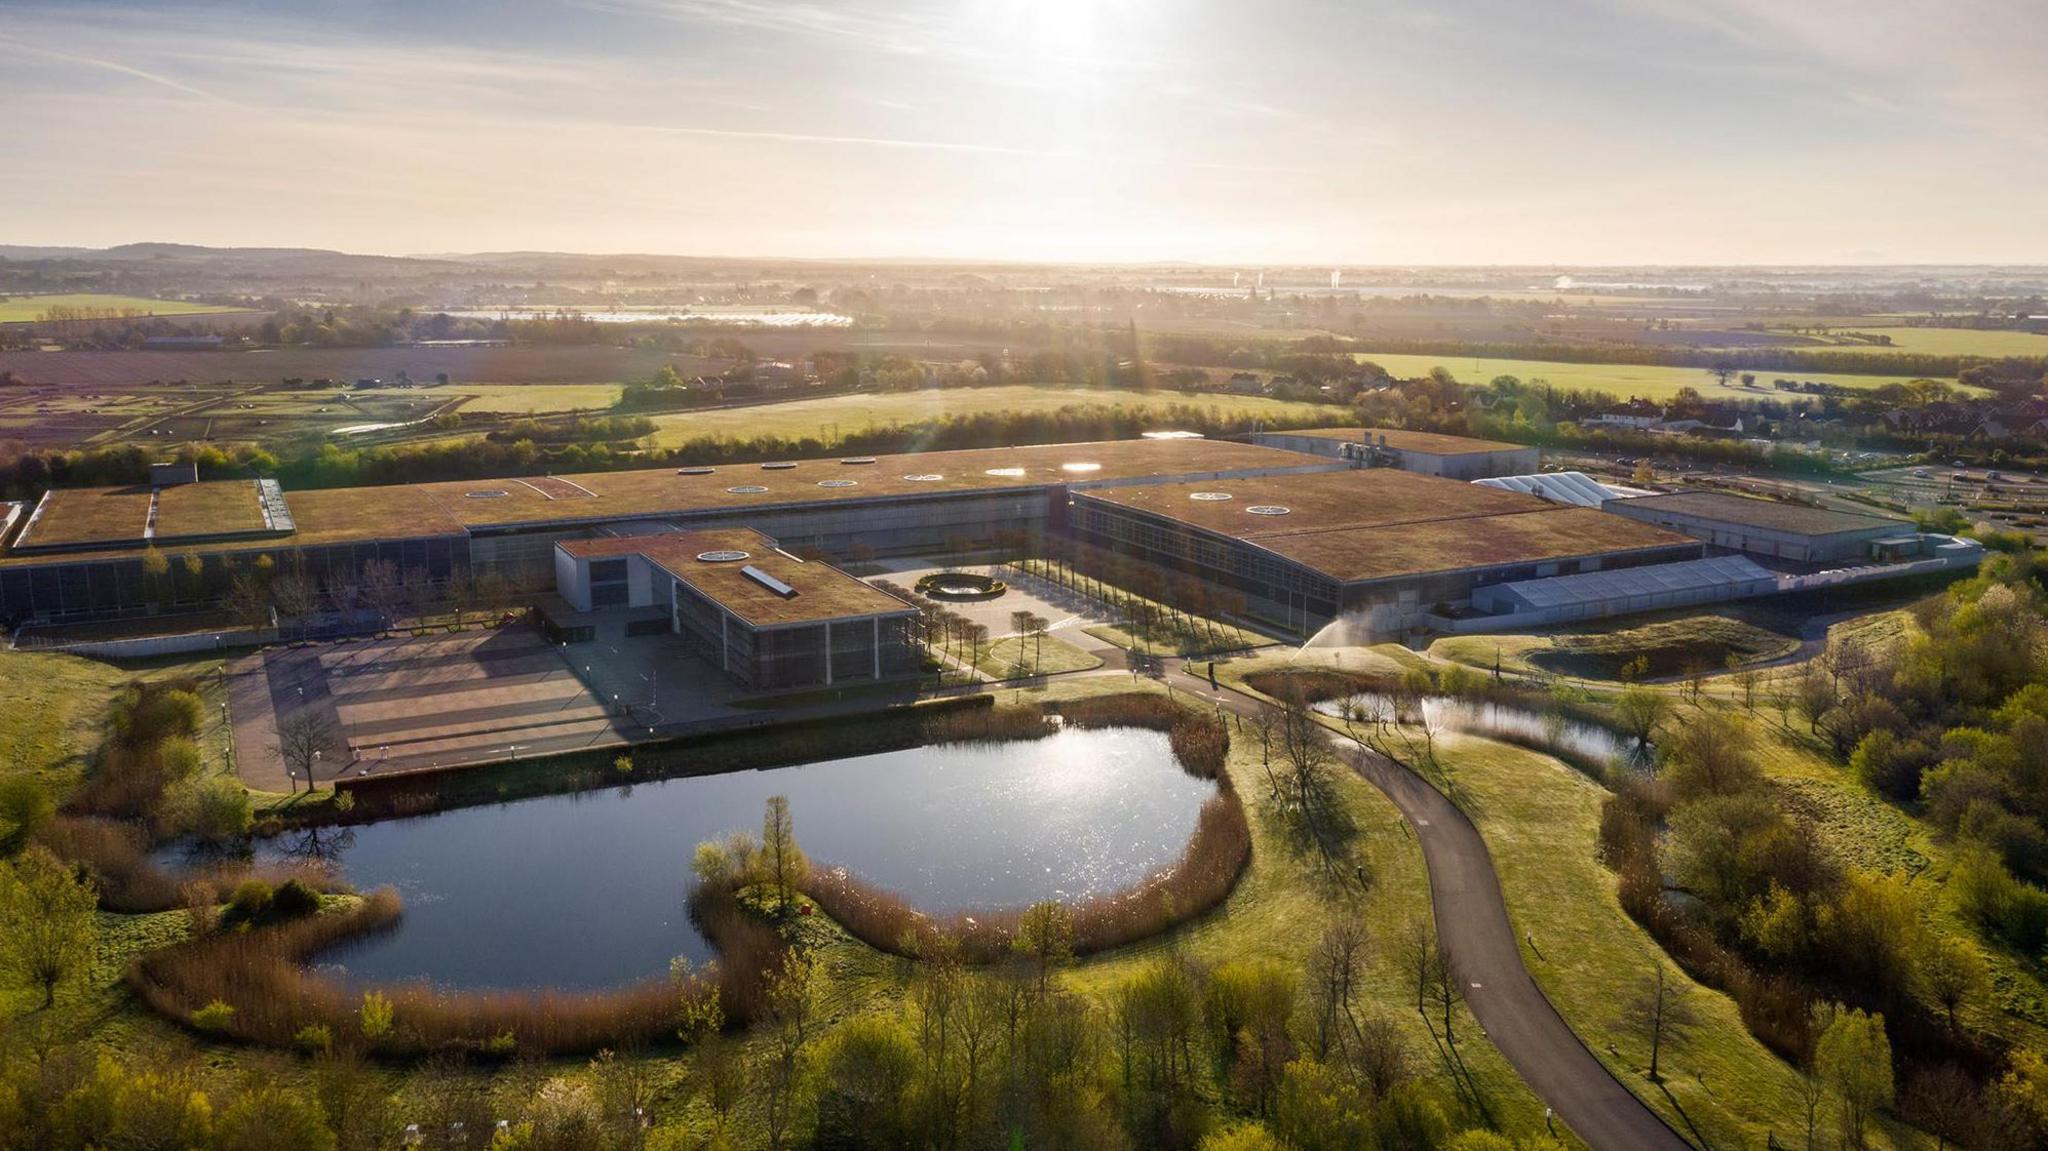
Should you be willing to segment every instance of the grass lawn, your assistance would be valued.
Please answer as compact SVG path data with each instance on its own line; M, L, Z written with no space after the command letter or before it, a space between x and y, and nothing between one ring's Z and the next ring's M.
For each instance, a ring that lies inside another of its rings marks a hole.
M1662 1085L1647 1081L1648 1044L1621 1027L1620 1008L1638 980L1660 962L1679 974L1654 940L1621 910L1614 877L1595 860L1600 804L1606 792L1582 774L1545 755L1481 739L1453 737L1447 760L1467 807L1488 843L1517 934L1533 934L1536 949L1523 945L1525 963L1565 1020L1622 1082L1679 1129L1714 1147L1757 1147L1772 1133L1781 1145L1795 1145L1803 1130L1795 1070L1748 1035L1732 999L1689 981L1691 1002L1701 1021L1690 1039L1664 1052ZM1885 1128L1875 1146L1918 1146L1927 1141L1916 1131Z
M65 307L140 315L172 316L223 313L244 310L224 306L140 297L89 293L0 296L0 323L35 322L51 307Z
M1015 385L995 387L942 389L903 393L844 395L717 410L656 415L657 432L645 442L652 447L671 447L703 438L744 438L767 435L832 441L856 432L980 412L1048 413L1069 405L1104 405L1132 411L1160 411L1175 405L1191 405L1232 415L1292 420L1320 419L1340 422L1349 410L1335 406L1277 401L1265 398L1170 392L1140 393L1094 389Z
M1000 680L1043 674L1048 675L1093 669L1102 666L1102 660L1093 654L1054 636L1037 639L1012 636L996 640L983 653L975 665L991 677Z
M207 715L196 741L210 771L226 769L228 739L221 712L226 692L215 672L220 661L203 657L157 662L130 668L70 655L21 651L0 651L0 682L9 685L8 705L0 710L0 775L27 775L38 779L59 803L83 779L90 755L99 745L108 708L121 687L134 680L189 675L199 678Z
M1655 401L1669 400L1682 387L1693 387L1709 400L1767 399L1784 395L1771 385L1779 377L1828 383L1864 390L1907 381L1913 377L1833 373L1756 371L1757 385L1745 388L1738 377L1724 389L1706 369L1649 365L1580 364L1544 361L1448 356L1358 353L1357 359L1378 364L1396 377L1411 378L1427 375L1434 367L1442 366L1463 384L1484 384L1501 375L1513 375L1526 382L1539 378L1558 388L1607 392L1619 398L1639 397Z

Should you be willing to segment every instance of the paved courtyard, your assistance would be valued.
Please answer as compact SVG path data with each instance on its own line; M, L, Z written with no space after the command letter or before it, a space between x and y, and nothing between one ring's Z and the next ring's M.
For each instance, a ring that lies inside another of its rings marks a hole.
M315 771L322 783L346 772L353 775L553 754L644 740L735 715L726 679L669 635L626 637L620 623L609 623L593 641L558 648L529 626L426 636L403 636L263 649L231 660L229 689L238 772L252 788L285 792L294 786L278 753L278 722L306 712L326 719L340 734Z
M293 786L277 753L277 723L305 711L326 719L339 731L338 747L324 754L316 775L324 782L345 771L357 774L572 750L619 741L614 721L553 648L533 629L517 626L494 630L272 648L239 657L230 664L230 693L239 773L251 787L282 792Z

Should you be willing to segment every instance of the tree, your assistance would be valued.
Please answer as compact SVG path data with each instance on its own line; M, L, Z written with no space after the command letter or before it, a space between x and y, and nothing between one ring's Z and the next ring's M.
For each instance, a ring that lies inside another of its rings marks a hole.
M1943 1008L1951 1030L1957 1026L1957 1010L1963 1003L1979 994L1988 982L1986 966L1976 946L1968 940L1952 935L1932 936L1920 957L1918 971L1929 997Z
M91 964L97 938L97 888L89 878L77 876L46 848L33 844L9 867L0 868L0 961L9 971L41 988L45 1009L53 1005L57 986Z
M778 794L767 799L765 807L760 857L765 865L767 879L774 889L778 914L787 916L795 905L795 896L808 874L808 861L797 844L793 828L793 820L787 798Z
M292 778L304 777L309 795L316 787L315 770L328 754L336 749L337 733L335 725L324 716L303 707L279 721L277 726L278 740L275 750Z
M1638 749L1645 747L1670 711L1670 703L1666 697L1652 689L1637 685L1632 685L1624 689L1617 698L1614 707L1616 717L1623 728L1634 740Z
M1074 934L1073 914L1064 904L1057 901L1044 901L1028 907L1020 916L1012 942L1013 951L1028 960L1035 970L1038 992L1042 997L1048 988L1050 973L1055 967L1071 958Z
M1964 1144L1971 1141L1976 1132L1979 1109L1978 1093L1968 1075L1952 1064L1944 1064L1915 1074L1904 1091L1903 1108L1913 1123L1937 1137L1937 1151L1942 1151L1951 1144Z
M1684 1041L1699 1021L1688 1000L1690 989L1684 982L1672 978L1663 962L1657 962L1651 973L1640 980L1627 1006L1623 1024L1650 1043L1650 1063L1647 1077L1653 1082L1661 1081L1660 1066L1661 1051L1666 1043L1678 1044Z
M1818 1071L1839 1103L1842 1137L1847 1144L1860 1150L1866 1146L1868 1122L1877 1110L1894 1102L1894 1084L1890 1047L1882 1014L1868 1014L1859 1009L1838 1009L1817 1043L1814 1059Z
M1010 625L1018 641L1019 664L1022 662L1022 654L1025 640L1031 633L1036 616L1030 610L1020 609L1011 612L1009 617Z

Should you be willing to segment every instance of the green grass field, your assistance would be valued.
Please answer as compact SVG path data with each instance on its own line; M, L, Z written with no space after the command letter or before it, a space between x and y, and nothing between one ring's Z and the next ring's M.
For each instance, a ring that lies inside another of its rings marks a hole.
M1386 355L1367 352L1358 354L1358 360L1376 363L1397 378L1421 377L1441 365L1463 384L1484 384L1501 375L1513 375L1526 382L1541 379L1558 388L1608 392L1618 398L1639 397L1655 401L1668 400L1684 387L1694 388L1709 400L1765 399L1785 395L1774 388L1771 381L1780 377L1834 384L1864 390L1907 381L1912 377L1810 372L1756 372L1757 384L1745 388L1738 377L1725 389L1705 369L1643 365L1579 364L1545 361L1399 354Z
M654 416L659 429L647 442L653 447L671 447L700 438L741 438L764 435L832 439L868 429L985 412L1049 413L1065 406L1094 404L1138 411L1160 411L1175 405L1191 405L1232 415L1295 419L1327 418L1331 423L1348 419L1348 410L1327 405L1285 402L1263 398L1173 392L1137 393L1088 389L1015 385L983 388L963 388L902 393L846 395L745 407Z
M995 679L1009 679L1042 674L1050 675L1099 668L1103 661L1093 654L1049 634L1041 639L1013 636L995 640L982 654L976 666Z
M38 320L51 307L90 309L101 312L128 313L162 316L196 315L238 311L233 308L216 305L128 296L90 293L0 296L0 323L31 322Z
M1891 337L1892 344L1887 347L1852 341L1830 343L1825 350L1881 354L1900 352L1934 355L1964 355L1990 357L2048 357L2048 335L2016 331L1985 331L1955 328L1844 326L1841 331Z

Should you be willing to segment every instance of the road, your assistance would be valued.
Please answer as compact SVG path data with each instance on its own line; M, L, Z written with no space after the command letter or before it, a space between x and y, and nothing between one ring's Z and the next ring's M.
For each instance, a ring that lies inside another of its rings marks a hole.
M1466 987L1466 1000L1478 1023L1526 1083L1595 1151L1683 1150L1692 1146L1615 1079L1559 1016L1525 968L1485 841L1472 823L1446 796L1414 773L1333 731L1329 738L1353 752L1358 771L1393 802L1414 829L1426 860L1437 931ZM1169 661L1168 674L1181 690L1215 702L1243 717L1253 714L1261 703L1230 688L1215 689L1179 661Z

